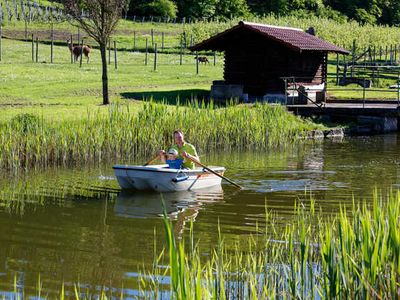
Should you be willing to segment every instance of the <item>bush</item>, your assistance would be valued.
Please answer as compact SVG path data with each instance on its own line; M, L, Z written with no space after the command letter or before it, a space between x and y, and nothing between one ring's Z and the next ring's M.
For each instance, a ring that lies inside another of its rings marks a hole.
M177 14L177 8L175 4L175 3L170 0L155 0L153 1L145 4L140 7L140 10L143 15L147 15L163 17L175 18Z
M27 133L29 132L32 133L36 132L41 125L42 123L41 119L37 116L32 114L24 113L23 114L19 114L14 117L10 120L10 124L11 128L20 132Z

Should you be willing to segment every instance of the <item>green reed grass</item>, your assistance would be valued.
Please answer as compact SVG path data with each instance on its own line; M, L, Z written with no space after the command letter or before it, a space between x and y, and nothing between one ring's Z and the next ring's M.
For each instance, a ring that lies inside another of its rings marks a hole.
M154 155L157 149L167 147L172 141L172 130L179 128L185 132L188 141L196 145L201 153L218 150L227 150L233 148L261 149L293 142L308 131L319 126L288 113L284 107L259 104L251 106L230 105L219 108L212 103L207 105L196 101L186 106L159 104L150 101L143 104L138 110L132 111L128 105L115 104L110 107L107 116L88 113L88 117L78 122L50 122L34 116L17 116L10 121L0 124L0 164L2 168L13 169L33 167L47 167L53 165L63 165L93 163L109 160L114 162L131 160L140 157Z
M151 267L140 272L138 294L140 299L288 299L398 299L400 295L400 191L390 193L385 197L375 193L373 203L368 206L364 203L355 204L350 208L342 207L340 212L328 219L314 210L315 203L311 202L310 210L299 204L295 209L295 216L283 231L275 224L273 212L266 212L264 229L255 224L257 234L247 236L232 247L221 232L213 249L202 249L195 235L192 222L187 236L179 239L174 236L172 223L165 214L163 220L165 231L167 249L158 253L154 249L154 261ZM103 287L92 294L79 281L68 285L62 284L59 291L51 291L51 298L46 288L47 282L42 281L39 273L34 296L43 299L54 299L54 292L61 299L121 299L125 297L124 288L113 296L112 287ZM14 279L13 299L22 299L30 294L17 285L17 278L15 274Z
M354 205L350 210L343 206L340 213L331 219L323 220L312 208L307 212L304 207L296 207L296 217L293 223L287 225L285 232L272 234L274 225L269 214L266 215L266 232L248 237L247 246L237 245L234 251L227 248L223 236L212 251L203 251L194 240L192 227L190 231L189 241L179 240L174 237L171 222L164 216L164 222L168 247L170 288L168 297L175 299L262 299L281 298L312 299L316 298L331 299L398 299L400 295L400 192L389 194L386 198L375 195L372 207L368 207L364 204ZM147 285L149 274L160 274L158 263L146 273L147 277L142 277L142 296L147 298L160 293L160 285ZM157 257L158 262L162 259Z

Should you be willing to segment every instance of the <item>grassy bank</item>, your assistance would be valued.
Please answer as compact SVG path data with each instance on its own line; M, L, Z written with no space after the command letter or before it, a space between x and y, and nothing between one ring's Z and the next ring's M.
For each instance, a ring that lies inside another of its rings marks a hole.
M138 156L151 155L161 147L165 147L171 143L171 134L175 128L180 128L186 133L188 140L199 147L199 153L219 149L244 148L255 149L282 145L294 141L307 131L319 127L290 114L281 106L272 107L268 105L240 106L233 105L223 108L214 107L212 103L206 106L195 102L186 106L159 104L149 102L132 111L130 105L115 104L111 106L105 115L87 112L87 117L75 122L69 121L50 121L30 115L25 114L14 117L11 121L2 123L0 127L0 167L10 169L17 169L23 167L45 167L51 165L58 165L91 162L99 162L110 159L114 162L133 158Z
M154 299L167 294L170 298L183 299L273 299L277 298L316 299L350 298L355 299L394 299L400 297L400 193L382 198L376 195L372 210L361 204L348 208L342 208L341 213L330 220L322 219L314 209L313 202L309 212L299 206L296 219L292 224L288 224L284 231L277 229L274 224L273 215L266 213L267 228L258 228L260 234L243 239L243 243L232 246L221 236L218 244L210 251L199 247L192 230L188 241L177 240L173 235L172 224L165 218L166 237L168 244L167 256L163 252L155 261L154 268L142 274L142 294L144 298ZM161 267L163 261L168 261L168 270Z

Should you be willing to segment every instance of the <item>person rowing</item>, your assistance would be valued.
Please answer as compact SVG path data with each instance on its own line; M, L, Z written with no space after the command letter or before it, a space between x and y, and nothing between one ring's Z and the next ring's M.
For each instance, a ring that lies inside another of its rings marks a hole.
M167 153L165 150L158 150L158 154L162 162L167 163L168 158L167 155L172 155L177 154L176 157L177 160L182 160L183 162L181 166L182 168L193 169L195 168L195 164L192 160L200 161L195 147L191 144L185 141L183 132L180 130L176 130L173 132L175 144L171 146ZM176 154L174 151L172 150L176 150Z

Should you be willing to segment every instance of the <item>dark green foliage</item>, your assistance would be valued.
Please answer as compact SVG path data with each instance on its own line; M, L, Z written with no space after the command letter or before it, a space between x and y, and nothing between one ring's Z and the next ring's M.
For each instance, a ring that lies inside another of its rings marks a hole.
M149 3L142 4L138 9L141 13L141 14L146 15L157 16L175 18L177 13L177 7L175 3L170 0L155 0Z
M197 0L132 0L129 13L130 14L138 15L169 16L173 15L170 8L173 2L177 8L177 14L181 17L200 19L207 18L220 18L224 19L239 18L246 18L253 14L258 16L273 14L279 16L286 16L288 15L301 16L313 15L321 17L330 18L340 22L344 22L348 19L356 20L361 24L379 24L396 25L400 24L400 1L396 0L388 0L384 1L376 0L272 0Z
M10 120L10 125L12 129L22 133L35 133L38 129L40 126L42 122L40 118L35 115L27 113L23 113L17 115Z
M221 17L227 18L240 17L245 17L249 16L250 12L246 2L245 0L219 0L217 5L216 8L216 16Z

